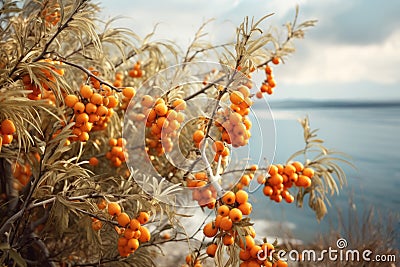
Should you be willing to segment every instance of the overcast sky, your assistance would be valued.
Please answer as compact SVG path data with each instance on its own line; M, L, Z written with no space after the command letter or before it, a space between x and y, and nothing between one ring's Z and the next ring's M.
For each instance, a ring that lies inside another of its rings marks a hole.
M206 29L210 34L209 39L217 44L235 37L235 26L239 24L245 15L257 18L269 13L276 13L263 25L267 28L269 24L279 26L293 18L296 4L300 6L300 20L317 19L319 24L307 32L305 39L296 42L297 52L288 59L287 64L276 67L275 76L278 84L274 98L328 98L396 99L400 100L400 0L394 0L322 0L302 0L298 1L280 0L216 0L212 1L190 0L167 0L163 1L149 0L143 1L121 0L101 0L100 4L103 8L103 19L119 16L127 17L113 25L129 27L142 36L151 31L156 23L160 23L155 38L172 40L185 47L190 41L195 31L205 21L211 18L217 19Z

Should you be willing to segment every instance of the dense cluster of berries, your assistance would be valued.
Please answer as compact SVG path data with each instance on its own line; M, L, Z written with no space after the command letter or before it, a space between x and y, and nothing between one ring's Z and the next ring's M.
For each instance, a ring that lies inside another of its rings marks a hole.
M149 154L161 156L166 152L172 151L173 147L172 138L176 136L177 131L186 117L180 112L186 109L186 102L182 99L177 99L170 103L162 98L154 98L149 95L144 95L141 100L140 104L142 109L140 113L131 115L135 121L145 121L145 125L148 130L146 132L146 149Z
M294 201L294 197L293 197L288 190L290 188L294 185L299 187L303 187L305 188L311 186L312 180L311 180L314 175L314 170L310 168L304 166L301 162L296 161L285 165L278 164L270 166L268 171L269 177L261 184L264 184L263 193L271 199L277 202L281 202L284 198L286 202L291 203Z
M201 207L206 207L210 209L214 209L216 203L217 195L218 195L216 189L212 185L208 184L209 180L205 172L198 172L191 177L186 179L186 186L192 190L192 199L198 202Z
M112 166L117 167L121 167L122 163L126 162L127 157L126 140L123 138L114 139L116 138L110 138L109 141L110 150L106 153L106 158L111 161Z
M89 132L92 131L102 130L106 128L109 121L114 112L113 108L115 108L118 104L118 100L112 93L111 89L104 85L101 91L93 90L91 86L87 85L82 85L80 91L81 98L73 94L65 96L65 104L73 110L74 114L70 122L76 122L72 129L73 133L76 137L71 138L72 141L78 141L84 142L89 139Z
M256 241L254 240L255 234L251 235L246 235L244 238L245 242L241 241L240 246L239 259L240 257L241 262L239 267L262 267L260 266L269 267L286 267L289 265L285 261L279 260L275 260L273 256L275 254L275 247L273 244L265 242L261 244L256 244Z
M41 13L42 17L43 17L46 23L47 28L48 27L57 25L57 24L60 20L61 19L60 6L56 1L51 1L50 3L49 1L48 7L44 9L43 10Z
M107 213L115 219L120 227L114 227L119 236L117 243L119 253L121 257L127 257L138 249L141 243L145 243L149 241L151 236L149 229L144 226L149 220L149 214L143 211L139 212L136 217L131 219L129 215L125 212L122 212L121 207L118 203L114 202L106 203L105 200L101 200L97 205L100 210L107 208ZM93 230L97 231L102 228L102 222L98 219L92 217L92 226Z
M15 183L14 184L14 188L21 191L22 187L26 186L29 181L32 174L32 170L30 164L26 162L25 164L22 164L18 162L17 161L13 167L13 174L14 178L19 182Z
M133 78L140 78L144 75L145 71L141 69L141 64L139 61L134 64L132 69L128 71L128 75Z
M28 99L33 100L48 99L49 103L55 105L56 99L54 94L51 90L51 87L56 81L54 74L62 76L64 75L64 69L61 67L62 63L58 61L54 61L50 59L45 59L40 61L42 62L51 63L50 70L44 68L40 70L43 74L43 79L41 85L44 90L42 91L40 88L40 86L34 83L29 75L25 75L22 77L22 81L26 90L33 91L28 94Z
M0 151L2 146L2 145L6 145L10 144L13 140L13 135L16 131L16 128L13 122L14 121L8 120L10 119L6 119L2 121L0 125Z
M252 210L252 205L248 201L248 193L242 190L240 190L235 193L233 191L229 191L224 194L221 200L221 205L218 206L217 211L217 215L214 221L207 223L203 228L203 232L205 236L211 238L216 236L221 239L223 244L227 246L233 245L236 241L239 245L239 240L237 231L234 228L234 226L240 223L244 218L242 217L250 214Z
M262 98L262 94L265 93L266 93L269 95L273 94L274 90L274 89L276 86L276 82L273 75L273 70L271 66L267 65L266 64L265 70L266 78L263 82L260 88L260 92L259 90L256 94L257 99L258 98ZM280 59L276 57L275 56L272 60L273 64L277 65L278 64L280 63Z
M221 137L222 141L228 144L232 144L233 147L238 147L245 146L248 142L251 135L250 131L252 124L247 116L250 111L250 107L254 104L250 98L250 89L246 86L242 85L237 88L237 90L231 92L229 97L231 104L229 108L221 109L218 113L216 121L215 119L215 124L221 132Z

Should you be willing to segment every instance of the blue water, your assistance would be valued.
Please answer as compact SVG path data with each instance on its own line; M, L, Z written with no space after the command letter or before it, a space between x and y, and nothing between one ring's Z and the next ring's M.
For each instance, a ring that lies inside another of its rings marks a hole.
M400 102L328 102L286 101L288 102L270 102L276 130L276 146L275 163L284 163L293 152L303 148L303 142L302 128L296 119L308 115L312 129L319 128L318 136L325 140L326 147L348 154L357 169L341 164L347 174L348 185L341 190L340 194L330 197L331 205L328 209L328 213L322 221L318 223L312 210L306 205L302 208L298 208L293 204L282 203L277 204L264 197L261 188L252 195L255 220L286 221L293 223L295 227L287 227L294 237L309 242L318 234L326 232L332 227L336 228L338 224L338 209L343 211L345 222L349 205L349 198L352 197L357 211L361 217L363 211L372 206L378 211L383 222L387 219L390 212L400 212L400 200L398 192L400 185ZM271 120L265 107L258 106L255 110L255 114L259 120L263 132L271 132ZM263 140L265 154L270 155L270 146L266 145L270 139L258 134L253 135L250 146L259 146ZM272 233L266 229L265 235ZM400 226L397 221L397 229Z

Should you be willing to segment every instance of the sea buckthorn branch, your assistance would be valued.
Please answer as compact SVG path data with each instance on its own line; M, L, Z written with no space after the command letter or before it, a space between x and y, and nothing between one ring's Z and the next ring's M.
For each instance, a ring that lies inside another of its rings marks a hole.
M54 34L49 41L47 41L43 48L42 52L32 61L35 62L41 60L48 51L47 51L49 47L57 37L64 29L68 27L68 25L74 18L74 17L79 11L86 3L89 0L79 0L81 1L76 7L69 17L63 24L59 26L57 30Z
M100 84L106 85L116 92L122 92L122 89L120 89L116 87L110 83L93 74L91 71L80 65L64 60L58 60L61 62L67 65L69 65L76 68L81 70L82 71L87 75L95 79L100 82Z

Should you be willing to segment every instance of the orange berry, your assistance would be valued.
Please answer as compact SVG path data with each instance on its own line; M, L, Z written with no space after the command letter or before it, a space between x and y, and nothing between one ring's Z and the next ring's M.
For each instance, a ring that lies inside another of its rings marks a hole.
M228 205L231 205L235 203L235 195L232 191L228 191L223 195L222 200L223 202Z
M90 98L90 102L96 105L102 105L103 101L103 96L98 93L94 93Z
M246 191L242 190L238 190L235 195L236 202L240 204L246 203L248 200L248 193Z
M172 105L173 105L174 109L178 111L181 111L186 109L187 105L185 101L185 100L182 99L178 99L174 101Z
M265 69L265 73L269 75L272 74L272 68L268 65L266 65Z
M240 260L245 261L249 260L251 256L249 250L247 250L241 249L239 253L239 256Z
M217 248L218 248L217 244L213 243L211 244L207 247L206 252L208 256L213 258L215 256Z
M85 113L83 113L78 115L77 115L75 119L76 123L79 124L83 124L89 121L89 115Z
M251 257L256 259L259 252L259 251L263 251L262 250L261 246L257 245L255 245L250 249L250 253Z
M125 229L124 233L124 237L129 240L129 239L134 238L135 234L135 231L131 230L133 229L126 228L128 229Z
M268 183L269 183L273 186L276 186L283 183L283 179L282 175L278 174L275 175L270 177L269 176Z
M80 136L78 137L79 139L79 141L84 142L88 141L90 137L88 133L89 132L82 132Z
M139 240L142 244L143 243L150 241L151 236L150 232L147 227L141 226L139 230L141 234L139 238Z
M109 141L109 145L112 146L117 146L117 139L115 138L110 138Z
M157 115L160 116L164 116L166 115L168 111L168 107L163 103L160 103L156 105L154 109Z
M292 173L296 172L296 169L293 165L289 164L285 166L283 171L286 175L290 176Z
M254 245L255 247L255 243L254 238L250 235L246 235L244 239L244 243L241 238L240 241L240 248L245 249L249 251L250 251L250 250Z
M96 113L97 110L97 106L96 105L91 103L87 103L85 107L85 110L87 114L92 114Z
M238 91L235 91L230 94L230 99L231 103L236 104L234 105L238 105L240 104L244 101L244 97L242 93Z
M124 212L123 212L118 215L117 220L118 224L122 226L123 227L124 227L130 223L130 219L128 214Z
M91 87L87 85L83 85L80 90L80 95L81 93L82 97L89 99L93 95L93 91Z
M135 251L139 246L139 241L136 239L135 238L131 238L127 243L127 245L126 245L130 251Z
M223 143L224 142L219 141L215 141L213 144L213 146L212 146L214 151L219 154L220 154L224 151L225 147Z
M97 203L97 207L101 210L104 210L107 206L107 204L105 200L103 199L102 199Z
M232 220L228 217L223 217L221 220L220 224L220 228L223 230L227 231L231 230L233 224Z
M145 224L149 221L149 214L146 212L140 212L136 219L140 222L140 224L144 225Z
M193 135L193 141L196 143L200 143L204 138L204 132L200 130L196 130Z
M203 234L207 237L213 237L217 234L218 230L213 223L214 222L210 222L206 224L203 229Z
M79 101L78 97L75 95L67 95L64 100L66 105L71 108Z
M186 256L185 260L187 264L190 264L192 260L192 256L190 254Z
M117 107L119 102L118 103L118 99L113 96L108 96L107 98L109 102L108 103L107 108L113 108Z
M271 186L267 185L268 186L264 186L263 191L264 195L267 196L271 196L273 194L273 190Z
M272 59L272 63L276 65L280 63L280 58L279 57L275 57L273 58Z
M302 174L310 178L311 178L313 177L315 173L313 169L307 167L303 169Z
M311 186L311 179L307 176L303 175L299 175L298 178L298 179L295 184L296 184L296 186L304 187L308 187Z
M117 242L117 245L123 247L127 245L128 241L129 240L124 237L120 237Z
M122 93L126 98L131 99L136 95L136 90L132 87L125 87L122 91Z
M121 214L121 208L119 204L115 202L112 202L108 203L108 213L112 216L119 216L117 215Z
M101 117L103 117L107 115L108 114L108 110L107 107L103 106L99 106L97 109L96 114L97 115Z
M234 244L234 238L233 236L229 234L225 234L222 239L223 244L227 246L231 246L230 245Z
M241 210L237 208L234 208L230 210L229 215L229 216L232 221L233 222L237 222L241 221L242 217L242 213Z
M97 166L99 162L99 160L95 157L93 157L89 159L89 165L93 166Z
M272 176L278 173L278 167L275 165L270 165L269 170L268 168L268 173Z
M240 181L244 186L248 186L250 184L251 180L251 177L250 179L249 175L246 174L242 176Z
M249 170L254 172L258 170L258 165L254 164L255 165L251 165L249 169L251 169Z
M218 211L217 209L218 214L224 217L229 215L229 211L230 211L229 207L225 205L220 205L222 206L218 207Z
M244 203L239 205L238 208L242 213L244 215L249 215L252 211L252 207L251 203L247 202Z
M73 107L76 114L80 114L84 112L85 110L85 106L82 102L78 102L73 106L75 107Z
M139 230L141 226L140 222L136 219L132 219L130 222L130 229L134 231L135 231Z
M295 167L296 171L297 172L299 172L303 171L304 167L304 166L301 162L297 161L294 162L290 164L293 165Z

